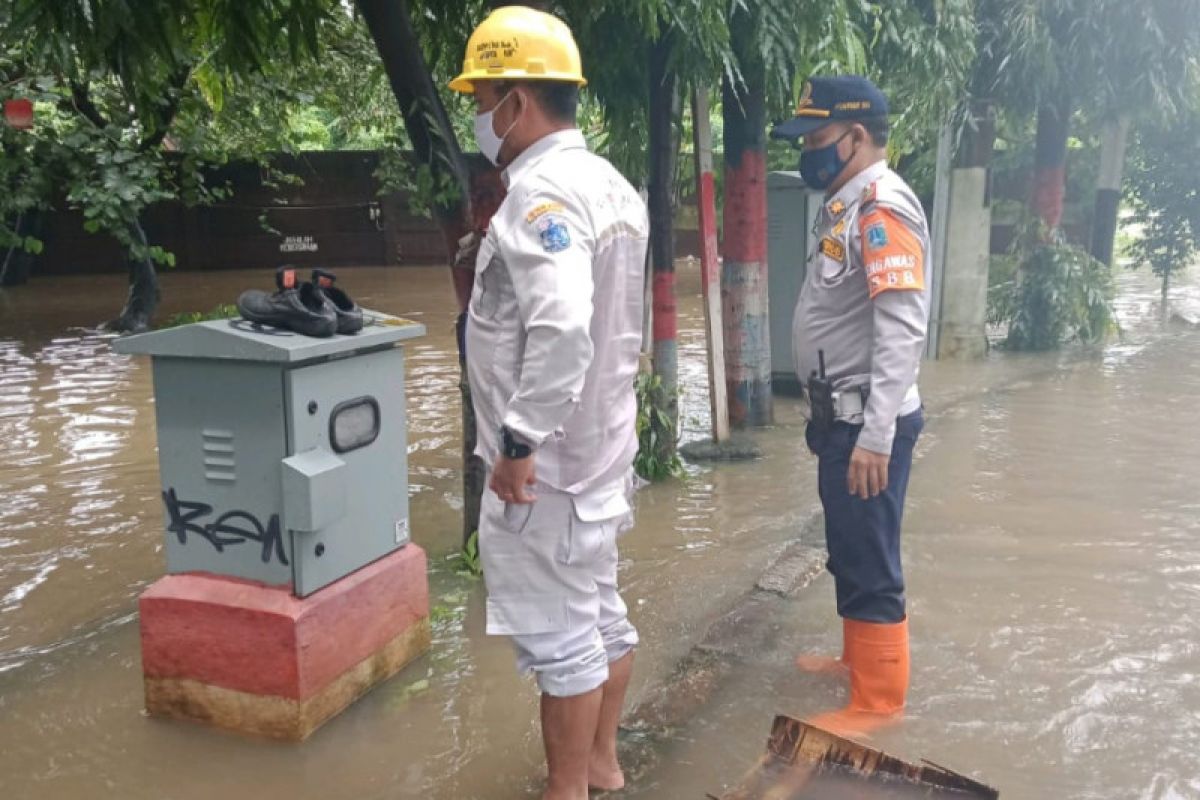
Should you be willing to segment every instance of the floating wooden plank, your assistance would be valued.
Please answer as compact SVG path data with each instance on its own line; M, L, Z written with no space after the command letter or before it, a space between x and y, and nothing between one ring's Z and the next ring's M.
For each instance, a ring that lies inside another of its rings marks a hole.
M720 800L805 800L809 798L831 798L836 792L831 786L841 786L846 797L864 798L905 797L974 798L981 800L998 800L999 794L997 790L928 761L912 764L792 718L781 715L776 717L765 755L736 788L724 795ZM818 787L827 778L829 784Z

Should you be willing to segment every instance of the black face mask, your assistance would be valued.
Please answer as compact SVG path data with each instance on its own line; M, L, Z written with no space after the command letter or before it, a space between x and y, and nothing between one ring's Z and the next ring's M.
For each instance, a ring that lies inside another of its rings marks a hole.
M806 185L815 189L824 189L828 188L845 167L847 161L840 158L837 148L840 142L854 131L848 129L843 135L829 145L819 148L802 150L800 158L799 170Z

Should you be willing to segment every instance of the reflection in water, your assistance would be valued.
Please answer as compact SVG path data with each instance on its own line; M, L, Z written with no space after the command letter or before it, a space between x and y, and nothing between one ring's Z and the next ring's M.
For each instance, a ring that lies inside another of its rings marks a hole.
M541 769L534 688L514 674L507 644L483 636L482 585L455 574L449 560L459 537L459 408L449 280L442 269L342 270L341 283L365 305L422 321L430 334L408 346L412 534L430 555L435 640L432 652L298 747L258 742L142 717L134 597L162 573L162 531L148 362L111 354L107 339L85 328L110 314L123 292L121 276L41 280L1 295L0 342L0 795L5 797L242 798L291 795L339 798L519 798L533 795ZM1200 797L1194 742L1200 737L1200 536L1200 456L1195 451L1200 333L1162 331L1148 278L1122 275L1125 339L1092 360L1002 357L971 365L929 364L925 385L933 412L914 477L907 546L915 644L913 702L907 724L879 736L879 745L977 771L1012 797ZM638 528L624 539L621 572L633 619L644 635L635 694L649 676L663 674L801 526L816 503L812 461L802 448L796 404L781 399L759 463L690 468L687 480L653 487L638 497ZM794 651L834 645L832 593L824 581L797 601L771 652L747 654L745 666L690 729L669 745L663 769L637 797L700 797L737 778L757 757L775 711L807 713L837 702L838 686L799 679L788 666ZM708 420L697 276L681 274L681 399L685 438L700 436ZM210 307L271 276L237 273L164 275L165 312ZM1200 290L1187 286L1181 302L1200 310ZM1002 383L1008 389L979 395L979 388Z

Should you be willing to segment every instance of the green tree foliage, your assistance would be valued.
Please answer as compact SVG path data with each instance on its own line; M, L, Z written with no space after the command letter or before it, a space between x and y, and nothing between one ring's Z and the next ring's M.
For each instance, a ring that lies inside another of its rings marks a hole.
M810 72L863 72L876 81L887 94L893 115L893 133L890 149L895 159L921 149L930 149L940 127L961 100L974 57L972 4L966 0L909 0L905 2L874 2L846 3L851 8L845 17L832 16L817 46L806 52L818 56Z
M1165 120L1189 105L1196 92L1197 57L1200 52L1200 27L1190 22L1200 16L1200 0L1149 0L1137 3L1112 0L977 0L976 21L977 52L970 83L970 98L996 102L1008 118L1010 132L1024 132L1038 105L1048 102L1064 103L1069 114L1081 110L1084 122L1098 123L1119 113Z
M656 481L681 475L683 471L682 461L673 447L663 447L660 443L664 437L674 441L677 436L676 419L662 410L670 404L664 395L666 391L659 376L640 373L635 382L637 406L636 430L639 446L634 462L635 472L645 480Z
M1071 67L1062 70L1061 79L1086 87L1083 106L1085 113L1098 110L1102 116L1123 113L1166 121L1185 110L1195 98L1198 56L1200 51L1200 0L1144 0L1138 4L1116 0L1093 0L1076 6L1077 15L1072 21L1065 55Z
M1102 341L1115 327L1112 308L1113 283L1111 270L1079 247L1065 243L1060 234L1044 232L1037 220L1030 217L1025 221L1009 255L1001 261L1012 265L1005 280L995 282L989 287L988 322L1008 328L1004 346L1014 350L1044 351L1056 348L1067 342L1094 344Z
M318 31L338 9L333 0L264 0L237 2L222 0L5 0L0 8L0 99L20 97L36 100L37 120L31 132L3 132L5 188L22 187L0 197L0 244L16 241L20 217L32 209L57 207L81 210L88 231L109 233L126 247L131 257L131 296L115 328L145 328L158 300L152 261L172 264L172 255L147 241L139 221L147 205L169 198L202 203L220 195L220 187L206 187L201 167L206 160L220 160L229 150L229 138L215 135L210 119L224 108L226 97L270 73L270 66L281 61L297 63L318 53Z
M1172 276L1195 263L1200 252L1200 185L1195 177L1200 171L1200 112L1192 111L1165 123L1145 126L1138 133L1129 183L1131 200L1134 211L1133 222L1141 229L1131 248L1132 266L1149 265L1161 279L1163 295L1167 294Z
M1149 0L1139 4L1116 0L978 0L979 55L971 84L973 96L1001 103L1012 139L1028 136L1030 115L1037 108L1039 117L1034 198L1041 213L1054 220L1061 210L1051 184L1063 182L1061 154L1071 133L1090 145L1099 126L1116 126L1120 117L1149 125L1173 117L1195 97L1200 28L1191 23L1200 13L1198 0ZM1106 278L1082 249L1063 242L1057 232L1044 229L1042 245L1018 248L1019 269L1016 280L1001 285L997 317L1011 323L1008 343L1015 347L1040 349L1066 339L1091 339L1107 331L1099 305L1112 294ZM1152 241L1137 248L1138 259L1168 270L1167 261L1186 253L1186 203L1181 192L1162 191L1157 197L1176 206L1176 213L1156 205L1145 185L1155 180L1135 174L1155 161L1152 155L1136 164L1130 183L1144 187L1138 191L1140 214ZM1109 249L1100 242L1097 253Z
M895 161L933 150L939 128L962 99L974 60L974 15L970 0L903 0L895 3L878 0L836 0L830 3L805 0L799 4L774 0L760 0L765 9L763 57L768 69L768 113L777 120L790 114L801 82L811 75L863 74L875 81L888 96L892 114L891 160ZM771 167L795 169L796 156L779 142L771 148Z
M374 45L360 16L342 11L329 15L321 28L320 58L303 58L295 62L277 57L260 70L239 76L235 96L221 97L221 103L207 102L204 115L195 120L213 144L221 143L229 153L242 159L276 151L289 152L312 149L380 149L391 146L406 148L410 147L401 118Z

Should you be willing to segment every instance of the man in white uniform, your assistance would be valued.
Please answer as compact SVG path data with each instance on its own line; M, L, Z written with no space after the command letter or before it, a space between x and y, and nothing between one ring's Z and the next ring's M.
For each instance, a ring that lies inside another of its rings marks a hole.
M617 590L617 533L630 523L629 487L636 448L634 383L640 350L647 215L639 195L609 163L589 152L574 119L579 87L584 84L578 51L569 29L553 16L520 6L497 9L471 35L462 73L449 86L474 95L477 107L476 134L482 153L502 168L507 193L480 246L466 332L467 365L478 426L478 452L490 470L482 506L478 539L487 586L487 633L512 636L520 671L534 671L541 693L541 718L549 775L545 800L584 800L590 787L615 790L625 783L616 755L616 732L638 638Z

